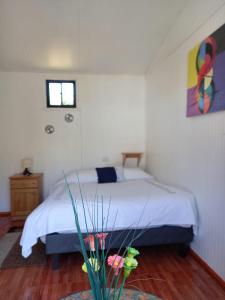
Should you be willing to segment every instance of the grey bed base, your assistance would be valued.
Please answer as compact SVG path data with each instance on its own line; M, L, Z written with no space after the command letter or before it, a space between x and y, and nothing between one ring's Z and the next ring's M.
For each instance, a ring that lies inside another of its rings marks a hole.
M186 256L190 244L193 239L193 227L188 227L190 228L175 226L162 226L153 228L145 229L143 233L132 243L132 246L151 246L155 245L176 244L179 246L178 249L180 256ZM65 253L80 252L80 246L78 236L76 233L53 233L46 236L46 255L52 255L52 269L59 269L59 255ZM110 233L106 240L106 248L119 248L125 239L124 247L128 246L133 236L137 237L141 232L140 228L137 230L130 230L129 229L130 233L127 238L128 230L121 230L110 232Z

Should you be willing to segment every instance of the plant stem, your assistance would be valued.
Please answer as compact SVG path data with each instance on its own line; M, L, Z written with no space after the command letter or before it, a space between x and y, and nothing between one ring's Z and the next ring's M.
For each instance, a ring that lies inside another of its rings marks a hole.
M118 296L117 300L119 300L121 296L124 286L126 279L126 278L124 275L122 282L122 284L121 284Z
M105 263L105 256L104 249L102 249L102 258L101 256L102 260L101 262L102 268L102 272L103 288L103 299L106 300L107 300L106 294L107 284L106 276Z
M113 300L115 300L115 297L117 292L117 288L120 276L118 274L115 282L113 297Z

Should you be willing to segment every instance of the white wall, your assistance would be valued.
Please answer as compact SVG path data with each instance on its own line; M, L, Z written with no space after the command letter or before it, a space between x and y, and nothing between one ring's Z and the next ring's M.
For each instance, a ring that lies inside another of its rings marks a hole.
M225 8L220 6L225 1L214 1L189 1L185 9L171 30L154 64L150 69L147 76L147 169L161 180L190 190L196 196L200 217L200 227L199 234L192 246L195 251L221 276L225 279L225 175L225 111L214 113L200 117L186 118L187 54L192 47L210 34L223 24L225 19Z
M6 72L0 72L0 211L6 211L10 210L8 176L21 171L21 159L25 157L32 157L34 161L33 171L44 172L44 190L46 195L51 185L62 175L62 170L67 171L82 167L93 167L100 165L121 164L121 151L145 151L145 81L144 76L119 76L60 74L45 74ZM45 79L77 79L77 95L78 109L46 109L46 102ZM52 136L45 133L44 128L48 123L55 126L55 132ZM69 112L74 114L74 122L69 124L64 121L64 115Z

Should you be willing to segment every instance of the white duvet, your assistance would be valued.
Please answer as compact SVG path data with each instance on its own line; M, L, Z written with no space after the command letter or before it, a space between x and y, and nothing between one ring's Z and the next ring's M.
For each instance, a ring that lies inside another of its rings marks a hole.
M86 183L81 186L84 197L84 202L89 232L98 227L99 230L115 230L130 228L135 228L152 227L166 225L172 225L189 227L193 226L196 235L197 229L197 212L193 196L189 193L179 189L162 184L157 181L148 179L142 180L132 180L106 184ZM54 232L67 232L76 231L72 206L65 184L62 183L57 185L47 199L32 212L26 220L20 243L22 247L22 256L27 257L32 253L32 246L36 244L39 238ZM76 202L80 224L82 231L86 231L86 225L84 219L84 215L79 190L78 184L70 184L70 188ZM93 218L97 213L97 205L99 218ZM103 208L103 227L102 224L102 206ZM107 214L109 216L107 221Z

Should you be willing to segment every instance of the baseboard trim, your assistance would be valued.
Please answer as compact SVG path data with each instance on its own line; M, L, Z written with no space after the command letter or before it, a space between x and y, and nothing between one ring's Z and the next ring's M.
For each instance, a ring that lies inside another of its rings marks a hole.
M204 268L207 273L217 281L224 290L225 290L225 281L210 267L196 252L192 249L190 249L190 253L193 258Z
M11 216L11 213L9 212L0 212L0 217L4 217Z

